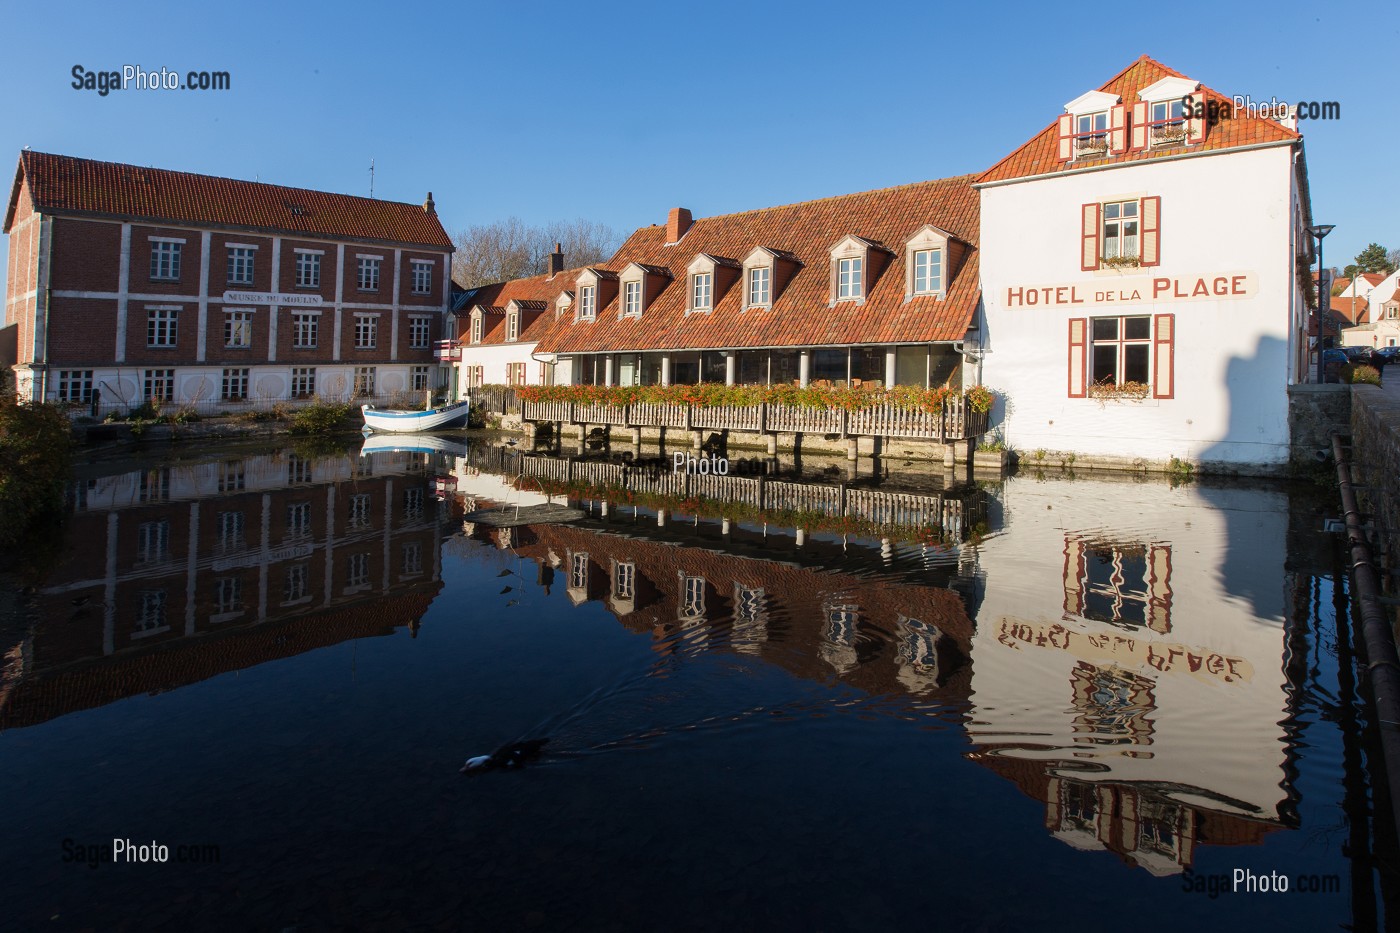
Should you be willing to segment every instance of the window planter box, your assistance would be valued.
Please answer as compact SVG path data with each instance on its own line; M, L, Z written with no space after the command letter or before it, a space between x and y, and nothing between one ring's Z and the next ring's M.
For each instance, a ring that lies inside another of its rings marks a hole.
M1137 256L1114 256L1112 257L1103 257L1101 261L1103 266L1111 268L1139 268L1141 259Z
M1114 401L1141 401L1147 398L1150 392L1150 387L1144 383L1134 382L1116 383L1098 383L1088 386L1088 396L1101 402Z
M1152 145L1162 145L1183 142L1187 135L1185 126L1178 127L1158 128L1151 129L1150 137Z
M1108 143L1106 139L1101 139L1097 140L1080 140L1076 142L1075 151L1077 156L1088 156L1105 155L1108 150Z

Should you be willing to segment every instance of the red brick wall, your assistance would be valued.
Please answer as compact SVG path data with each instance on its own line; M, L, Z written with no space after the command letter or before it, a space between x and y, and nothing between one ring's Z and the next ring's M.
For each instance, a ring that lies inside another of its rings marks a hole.
M98 291L117 292L119 284L120 262L121 224L64 218L55 218L53 225L50 277L50 288L80 291Z
M112 361L116 344L116 302L112 300L53 297L50 302L48 347L50 364L56 368L90 368ZM141 324L144 343L144 317Z
M290 294L319 294L326 303L334 303L336 277L339 273L336 267L337 248L334 243L286 238L282 240L278 292ZM319 288L297 287L296 279L297 248L323 251L321 259Z
M131 251L129 288L132 293L162 295L194 295L198 293L201 259L201 234L197 231L138 225L133 225L131 233ZM181 249L180 276L178 281L151 280L151 272L152 236L185 239Z
M243 234L214 232L211 239L208 295L221 297L226 290L272 292L272 238ZM253 284L232 284L228 282L228 243L244 244L259 247L254 251Z
M7 323L17 324L17 363L31 362L33 358L33 341L36 300L32 298L13 301L33 287L37 279L37 249L40 220L33 212L26 179L22 178L16 209L9 236L10 271L7 280L7 293L6 297Z

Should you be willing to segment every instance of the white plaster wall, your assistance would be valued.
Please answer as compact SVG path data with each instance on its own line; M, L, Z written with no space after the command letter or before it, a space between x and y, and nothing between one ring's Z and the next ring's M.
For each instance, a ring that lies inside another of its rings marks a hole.
M1280 464L1288 459L1287 387L1290 370L1290 321L1295 312L1292 149L1280 148L1150 163L982 189L981 198L983 299L985 311L983 382L1007 396L998 409L1008 444L1022 452L1040 448L1101 456L1166 460L1172 457L1237 464ZM1068 319L1109 313L1148 314L1175 313L1175 398L1109 403L1068 397ZM1085 292L1109 287L1126 276L1185 276L1253 272L1258 292L1248 299L1144 302L1093 307L1007 308L1007 287L1075 283ZM1161 196L1161 265L1148 270L1081 272L1081 205L1151 195Z
M459 392L465 393L468 387L469 370L477 365L483 367L483 383L503 385L508 383L508 364L522 362L526 364L525 372L527 385L535 385L539 383L540 362L532 357L538 343L523 343L476 345L466 344L462 349L462 359L458 369L460 385Z
M1284 494L1256 489L1203 489L1198 483L1173 489L1162 483L1137 484L1127 480L1035 480L1015 478L1002 487L1008 535L986 538L978 556L987 581L972 646L973 698L968 730L974 742L1000 748L998 755L1075 764L1049 764L1050 773L1085 781L1141 782L1161 785L1170 796L1202 808L1275 820L1284 798L1287 698L1283 669L1285 592L1278 582L1284 571L1288 505ZM1066 611L1064 566L1067 542L1078 538L1170 548L1170 626L1167 632L1089 620ZM1080 660L1128 671L1152 683L1151 735L1133 744L1094 743L1082 725L1076 729L1072 673ZM1168 671L1142 661L1150 645L1163 657L1178 647L1205 657L1216 654L1244 661L1249 676L1229 679L1192 670L1188 657L1178 654ZM1007 626L1025 623L1038 634L1059 625L1074 635L1037 642L1007 636Z

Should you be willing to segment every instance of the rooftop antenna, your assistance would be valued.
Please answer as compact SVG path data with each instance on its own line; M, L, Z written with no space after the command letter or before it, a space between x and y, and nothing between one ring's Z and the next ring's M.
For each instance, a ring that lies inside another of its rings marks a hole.
M369 196L372 200L373 196L374 187L375 162L372 156L369 172L370 177Z

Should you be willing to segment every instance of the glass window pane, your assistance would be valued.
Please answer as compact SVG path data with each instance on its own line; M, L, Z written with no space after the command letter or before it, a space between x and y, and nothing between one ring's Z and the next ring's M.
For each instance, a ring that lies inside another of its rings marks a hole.
M1119 318L1094 318L1092 324L1092 336L1095 341L1102 340L1117 340L1118 334Z
M1140 317L1132 317L1124 319L1125 339L1150 339L1150 318L1142 316Z
M1148 377L1150 344L1127 344L1124 349L1124 380L1142 383L1148 383Z
M1092 382L1097 383L1103 383L1116 384L1117 380L1116 365L1118 348L1116 344L1095 345L1093 349Z

